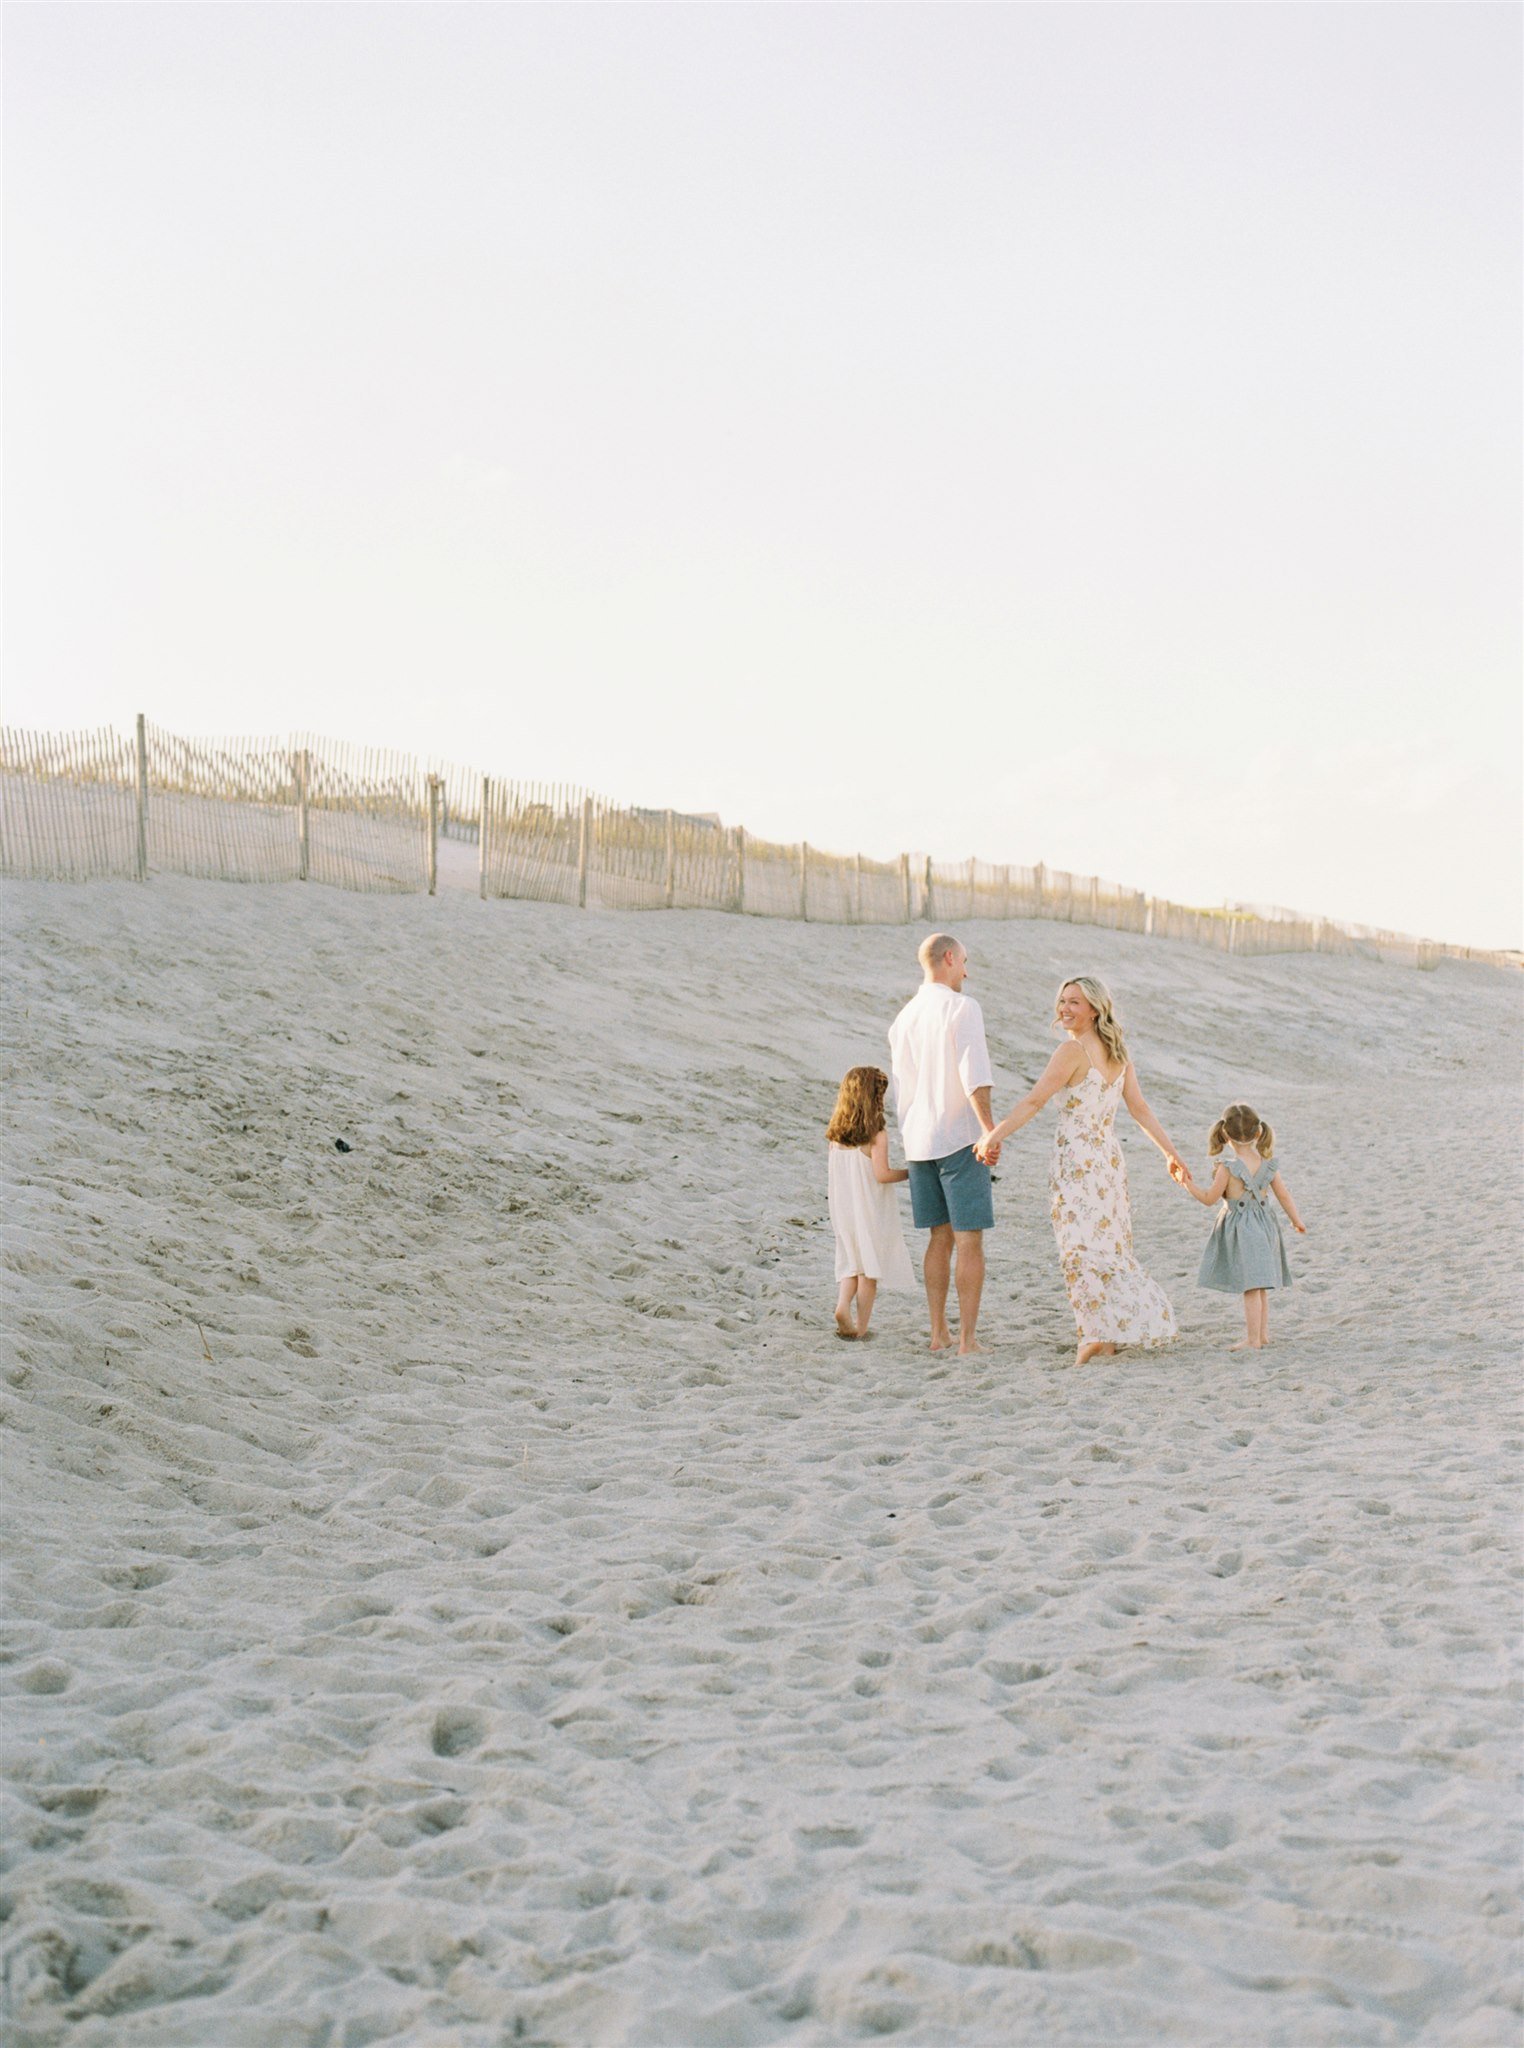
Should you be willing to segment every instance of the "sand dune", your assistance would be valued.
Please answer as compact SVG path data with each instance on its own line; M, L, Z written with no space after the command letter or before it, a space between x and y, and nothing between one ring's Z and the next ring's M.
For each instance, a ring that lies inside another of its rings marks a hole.
M1060 973L1094 966L1118 991L1153 1106L1198 1168L1211 1118L1241 1094L1275 1121L1285 1170L1310 1225L1265 1355L1230 1356L1239 1309L1191 1284L1208 1219L1130 1142L1139 1254L1176 1299L1180 1344L1078 1372L1045 1214L1046 1121L1005 1153L981 1361L930 1360L914 1301L886 1298L873 1347L835 1342L822 1131L843 1068L881 1055L883 1027L914 979L906 931L806 928L698 914L631 915L165 881L6 889L6 1505L13 1570L0 1662L5 1770L0 1945L8 2039L31 2048L351 2048L387 2040L463 2048L743 2048L775 2043L1518 2043L1518 1300L1520 978L1451 963L1428 975L1352 959L1230 960L1157 941L1038 923L968 931L1004 1106L1048 1051L1047 1006Z

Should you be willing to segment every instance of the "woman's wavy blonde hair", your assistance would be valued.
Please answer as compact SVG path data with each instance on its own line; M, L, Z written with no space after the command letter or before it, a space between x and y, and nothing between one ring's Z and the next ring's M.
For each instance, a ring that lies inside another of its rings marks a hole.
M1229 1140L1254 1144L1262 1158L1267 1159L1272 1155L1274 1141L1272 1128L1249 1105L1240 1103L1230 1106L1212 1128L1208 1142L1209 1154L1215 1158L1222 1152Z
M859 1066L848 1071L841 1084L835 1109L827 1130L828 1142L851 1148L867 1147L887 1127L884 1106L888 1085L888 1076L877 1067Z
M1062 1030L1059 1019L1058 1004L1065 990L1071 986L1077 988L1096 1012L1095 1030L1110 1060L1125 1066L1128 1057L1121 1027L1115 1015L1112 995L1105 983L1091 975L1067 976L1057 990L1054 1001L1054 1022Z

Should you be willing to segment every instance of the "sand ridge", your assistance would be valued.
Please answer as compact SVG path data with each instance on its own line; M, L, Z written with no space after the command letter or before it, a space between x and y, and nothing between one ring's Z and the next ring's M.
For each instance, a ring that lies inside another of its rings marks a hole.
M822 1130L842 1070L870 1058L913 979L913 933L781 926L693 913L628 915L161 881L148 886L7 887L7 1516L15 1565L0 1663L5 1773L0 1965L11 2037L30 2044L691 2044L1064 2041L1513 2043L1518 2037L1516 1723L1519 982L1488 967L1414 973L1359 960L1228 960L1160 942L1044 924L968 928L1003 1108L1045 1059L1058 977L1094 965L1117 990L1149 1100L1198 1171L1208 1124L1234 1095L1263 1109L1308 1222L1266 1355L1231 1357L1238 1305L1190 1285L1208 1217L1171 1187L1147 1141L1127 1136L1140 1257L1175 1298L1181 1343L1079 1372L1045 1212L1049 1116L1006 1148L978 1361L928 1359L913 1301L886 1297L872 1348L834 1342Z

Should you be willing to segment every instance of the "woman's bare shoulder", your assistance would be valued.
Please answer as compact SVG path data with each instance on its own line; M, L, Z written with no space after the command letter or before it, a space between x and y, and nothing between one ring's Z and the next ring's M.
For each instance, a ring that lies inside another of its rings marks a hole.
M1082 1073L1089 1062L1083 1048L1076 1041L1066 1040L1055 1048L1048 1063L1048 1072L1061 1075Z

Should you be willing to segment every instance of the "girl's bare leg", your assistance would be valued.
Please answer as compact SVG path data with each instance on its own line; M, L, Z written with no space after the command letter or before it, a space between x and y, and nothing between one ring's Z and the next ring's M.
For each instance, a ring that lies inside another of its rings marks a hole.
M1254 1306L1254 1295L1252 1291L1245 1291L1242 1297L1246 1333L1244 1339L1230 1347L1233 1351L1256 1348L1256 1336L1257 1324Z
M1268 1344L1268 1290L1256 1290L1258 1297L1258 1340L1260 1348L1265 1348Z
M840 1283L835 1313L835 1322L838 1335L845 1339L855 1339L857 1332L853 1325L851 1317L851 1306L858 1287L858 1276L849 1276Z
M1243 1296L1246 1330L1246 1339L1230 1348L1235 1349L1262 1349L1265 1318L1266 1290L1262 1289L1246 1290Z
M857 1279L857 1311L856 1336L860 1341L870 1335L869 1324L876 1299L877 1279L861 1275Z

